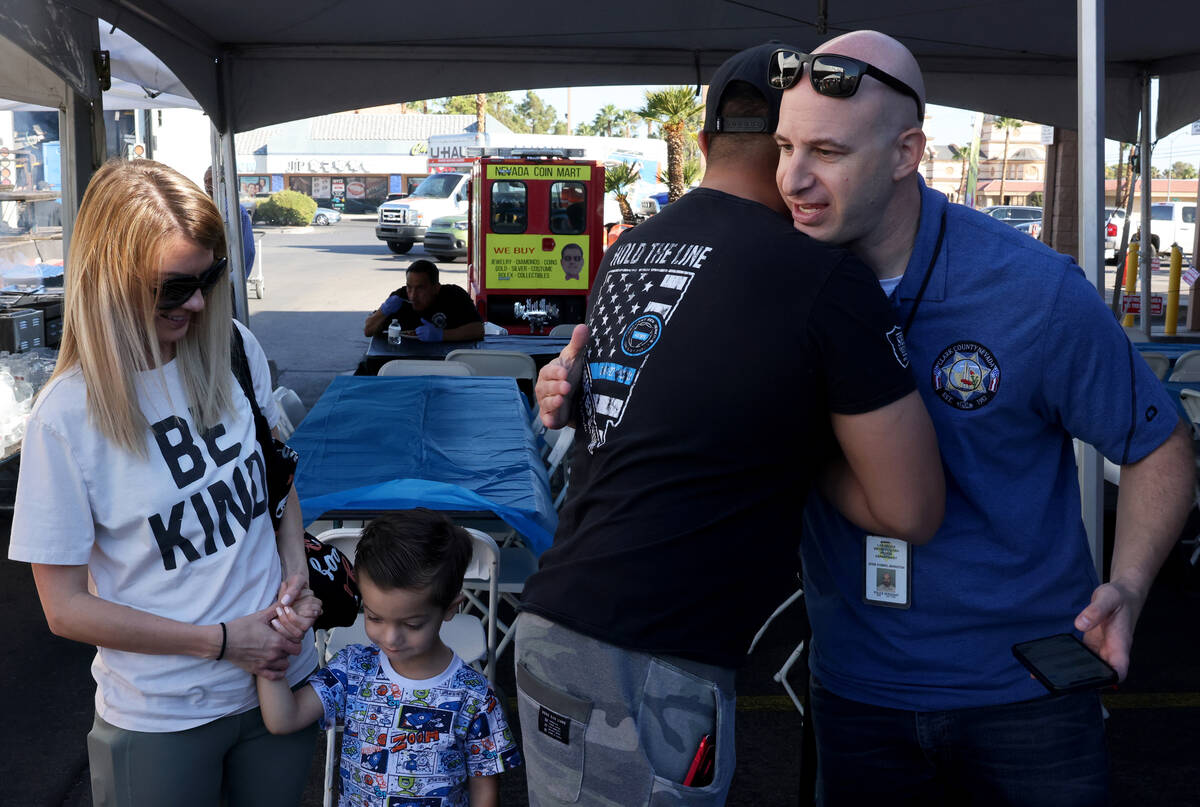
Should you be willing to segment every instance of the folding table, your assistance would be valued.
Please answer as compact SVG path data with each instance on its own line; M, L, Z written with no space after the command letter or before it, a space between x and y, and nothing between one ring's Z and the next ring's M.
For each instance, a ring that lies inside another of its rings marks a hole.
M301 455L295 481L306 525L319 518L370 518L381 513L423 506L459 519L499 518L518 531L535 554L549 548L557 522L546 471L531 429L527 405L513 378L424 376L402 377L338 377L334 379L288 442Z

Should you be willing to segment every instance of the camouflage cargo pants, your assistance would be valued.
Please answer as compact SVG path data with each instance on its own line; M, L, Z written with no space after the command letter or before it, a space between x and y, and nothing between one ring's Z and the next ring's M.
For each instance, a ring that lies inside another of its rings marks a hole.
M516 680L530 807L570 804L616 807L723 806L734 770L734 670L626 650L575 632L528 612L521 614L516 627ZM703 736L708 733L717 744L712 783L701 788L681 785Z

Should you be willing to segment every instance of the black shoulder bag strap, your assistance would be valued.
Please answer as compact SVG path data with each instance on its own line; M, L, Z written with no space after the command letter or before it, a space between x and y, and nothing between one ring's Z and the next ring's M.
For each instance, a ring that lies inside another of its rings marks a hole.
M264 460L268 502L268 510L274 529L278 529L294 479L299 455L285 443L274 438L259 405L254 390L242 335L236 325L232 327L231 350L231 368L238 380L242 390L249 402L254 418L256 439L259 444Z

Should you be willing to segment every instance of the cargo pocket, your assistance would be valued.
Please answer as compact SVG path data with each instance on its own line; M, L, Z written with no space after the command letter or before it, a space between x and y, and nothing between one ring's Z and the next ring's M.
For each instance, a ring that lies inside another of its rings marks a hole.
M523 663L517 663L516 680L518 692L518 708L524 744L523 751L530 787L564 803L576 803L580 796L584 767L585 735L592 710L592 702L564 692L533 675Z
M660 658L653 658L650 663L637 722L640 743L654 776L649 805L722 805L731 778L734 758L733 733L733 694L723 697L716 684L671 664ZM690 787L682 784L704 734L716 743L712 781L703 787Z

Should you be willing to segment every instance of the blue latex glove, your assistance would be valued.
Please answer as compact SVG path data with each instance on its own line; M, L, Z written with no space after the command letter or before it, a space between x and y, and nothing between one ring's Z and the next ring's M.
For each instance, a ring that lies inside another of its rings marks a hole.
M379 308L380 312L385 315L390 316L396 313L406 301L398 295L393 294L387 298Z
M423 324L416 329L416 335L421 341L428 342L438 342L443 341L443 329L439 328L426 320L422 319Z

